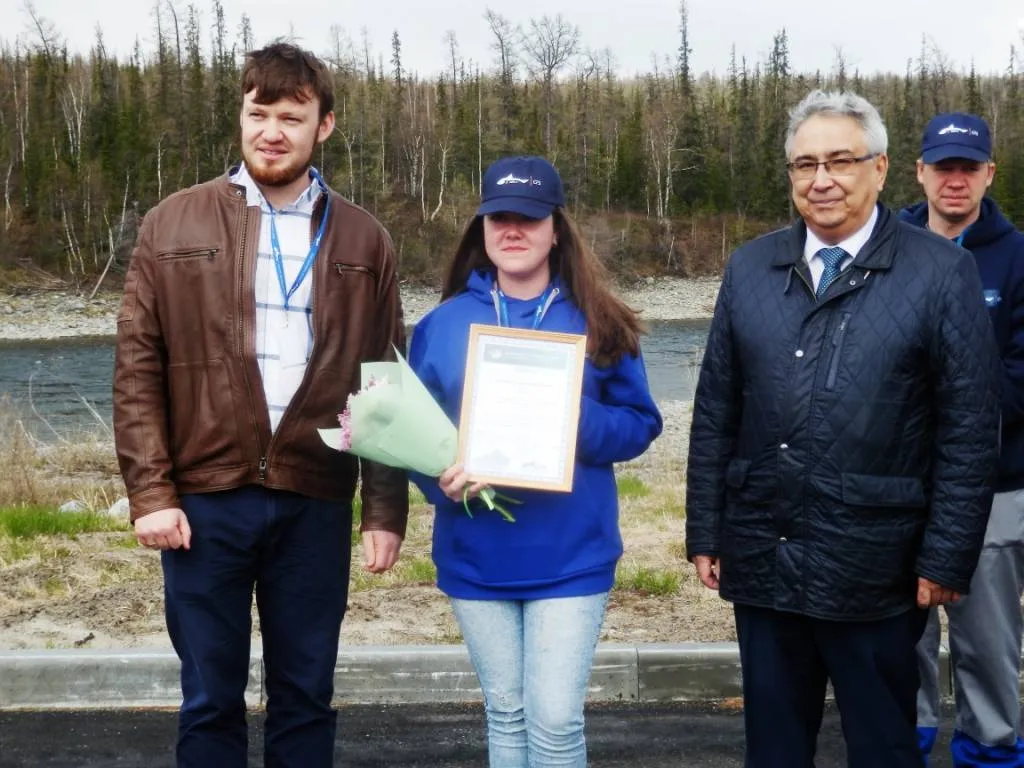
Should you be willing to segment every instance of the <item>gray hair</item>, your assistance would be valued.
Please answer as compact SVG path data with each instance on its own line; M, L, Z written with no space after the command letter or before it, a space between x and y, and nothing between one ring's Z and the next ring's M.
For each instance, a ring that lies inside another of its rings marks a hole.
M814 89L789 113L789 123L785 140L785 148L786 158L790 157L796 132L805 121L816 115L850 118L857 122L864 132L868 152L875 154L884 154L887 150L888 140L886 128L877 109L864 98L852 92L828 92Z

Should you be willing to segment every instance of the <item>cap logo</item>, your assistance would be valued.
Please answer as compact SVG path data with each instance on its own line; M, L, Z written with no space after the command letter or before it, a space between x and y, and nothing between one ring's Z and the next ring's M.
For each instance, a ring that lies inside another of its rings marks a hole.
M528 178L523 178L515 176L513 173L509 173L509 174L495 182L497 185L502 186L509 184L525 184L529 185L542 186L542 182L538 179L532 177Z
M967 134L973 136L980 136L979 132L975 129L962 128L952 123L938 131L938 135L947 135L952 133L963 134Z

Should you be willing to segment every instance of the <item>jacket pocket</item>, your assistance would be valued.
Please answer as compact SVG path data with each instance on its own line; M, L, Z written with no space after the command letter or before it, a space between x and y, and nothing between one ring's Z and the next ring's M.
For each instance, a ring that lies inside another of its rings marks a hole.
M377 273L369 267L362 265L349 264L344 262L333 262L333 268L337 275L343 277L347 275L365 275L370 277L375 280L377 279Z
M243 461L231 380L226 362L222 358L193 363L173 363L168 366L169 422L169 441L175 471L192 471L227 465L237 465Z
M726 493L728 501L740 506L755 507L773 503L778 499L778 485L777 476L774 471L758 471L751 473L752 460L736 458L730 461L726 469L725 476Z
M745 459L734 459L729 462L726 472L725 483L730 488L737 489L741 488L745 485L747 475L752 461Z
M204 259L211 261L214 259L219 250L217 247L209 246L188 246L178 248L159 251L156 256L157 261L162 262Z
M826 390L834 390L836 385L838 370L845 338L851 315L848 311L841 314L839 324L833 334L832 343L832 349L825 387Z
M919 478L906 476L889 476L843 473L841 477L842 483L842 502L850 505L876 507L924 507L927 503L922 482Z

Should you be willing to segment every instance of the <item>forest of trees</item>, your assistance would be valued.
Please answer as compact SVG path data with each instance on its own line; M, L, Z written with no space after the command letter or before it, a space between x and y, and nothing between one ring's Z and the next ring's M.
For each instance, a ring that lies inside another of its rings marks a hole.
M623 81L615 73L614 51L589 51L575 25L560 15L532 20L524 27L489 9L484 16L495 57L482 66L464 59L454 32L438 43L447 73L429 81L405 67L398 30L386 55L372 51L366 38L355 44L339 26L332 27L330 50L316 50L330 65L335 81L337 129L315 160L332 186L378 216L393 234L406 278L433 279L475 207L481 170L505 153L542 153L556 163L565 181L571 210L612 270L623 275L716 274L732 246L791 217L782 147L788 110L812 88L853 89L879 106L889 130L892 167L883 200L896 207L920 197L913 167L924 122L937 111L960 109L984 114L993 130L998 171L992 195L1019 227L1024 223L1024 47L1007 49L1006 70L998 76L960 72L924 38L919 51L908 51L905 72L864 76L850 68L840 52L816 72L792 72L785 28L774 33L766 60L752 61L733 53L726 76L702 75L691 70L692 39L685 0L679 6L679 48L641 77ZM0 45L0 273L45 271L82 285L93 283L111 261L115 272L123 271L140 217L161 198L182 187L210 178L237 161L238 74L246 52L256 46L248 17L229 22L219 0L208 8L156 0L150 49L137 43L126 61L109 54L101 32L88 55L69 52L57 26L26 4L27 32Z

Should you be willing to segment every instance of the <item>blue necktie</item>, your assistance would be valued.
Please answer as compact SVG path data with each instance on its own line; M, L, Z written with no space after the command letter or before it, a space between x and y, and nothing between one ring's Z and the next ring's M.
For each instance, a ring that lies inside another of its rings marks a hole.
M819 281L816 293L816 298L821 298L824 294L831 283L837 278L841 271L840 266L844 260L848 255L846 251L840 247L836 246L819 249L816 255L821 258L824 265L824 269Z

